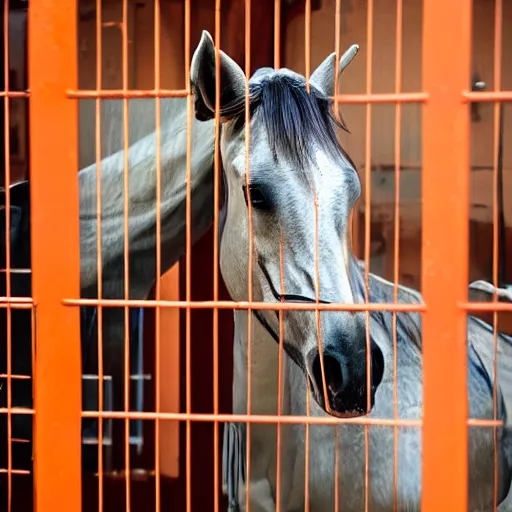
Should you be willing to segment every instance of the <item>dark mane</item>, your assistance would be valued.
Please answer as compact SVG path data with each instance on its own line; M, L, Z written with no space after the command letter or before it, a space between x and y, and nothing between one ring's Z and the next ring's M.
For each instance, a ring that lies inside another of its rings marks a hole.
M348 131L343 121L336 119L332 110L332 101L323 95L311 85L309 94L306 88L306 83L293 77L279 74L265 78L260 82L250 85L250 113L251 117L258 114L264 124L275 159L282 157L299 166L304 164L304 159L309 159L313 157L312 151L315 146L320 146L329 152L333 157L338 158L342 155L350 161L348 156L341 147L336 136L335 127ZM225 107L220 114L235 118L235 130L242 129L245 123L245 100Z

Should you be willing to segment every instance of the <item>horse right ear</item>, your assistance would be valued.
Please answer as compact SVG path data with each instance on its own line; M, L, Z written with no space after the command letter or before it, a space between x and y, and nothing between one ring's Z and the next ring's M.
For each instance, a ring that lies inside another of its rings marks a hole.
M338 64L336 61L336 54L332 53L322 62L310 76L310 83L316 87L324 94L329 97L331 97L335 95L337 91L335 91L335 74L340 75L356 56L359 50L359 46L357 44L353 44L348 49L340 58Z
M212 37L207 31L203 31L200 42L194 53L191 64L190 73L191 86L195 99L195 115L198 120L203 121L214 118L216 87L216 50ZM220 112L230 105L243 101L245 94L245 74L238 64L221 50L219 50L220 68Z

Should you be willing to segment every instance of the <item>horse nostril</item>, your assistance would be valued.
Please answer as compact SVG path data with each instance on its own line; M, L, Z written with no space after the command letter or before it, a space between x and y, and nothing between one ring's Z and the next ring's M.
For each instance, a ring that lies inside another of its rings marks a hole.
M344 389L344 383L342 369L340 362L335 358L328 355L324 355L323 359L326 388L331 396L335 396ZM319 392L323 394L322 368L319 354L317 354L314 359L312 369L313 377L316 383Z
M376 346L372 351L372 385L375 389L379 386L382 380L384 372L384 357L381 350Z

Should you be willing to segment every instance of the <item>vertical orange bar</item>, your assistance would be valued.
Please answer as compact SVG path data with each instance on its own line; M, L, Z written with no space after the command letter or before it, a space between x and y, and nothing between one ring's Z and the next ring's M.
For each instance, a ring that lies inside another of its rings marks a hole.
M423 325L424 390L423 463L422 512L467 512L467 425L468 413L466 379L467 367L466 316L458 304L467 300L468 277L469 143L469 105L462 102L461 92L468 87L470 75L471 27L472 0L430 0L424 3L423 70L423 88L430 96L423 113L423 248L422 287L427 307Z
M30 107L30 156L32 259L33 296L36 303L36 343L37 365L35 375L35 505L38 512L63 510L73 512L81 510L80 452L81 448L81 382L79 320L78 308L63 307L61 299L79 297L79 252L77 160L77 104L64 96L67 88L77 88L76 5L75 1L39 0L30 4L28 12L28 31Z

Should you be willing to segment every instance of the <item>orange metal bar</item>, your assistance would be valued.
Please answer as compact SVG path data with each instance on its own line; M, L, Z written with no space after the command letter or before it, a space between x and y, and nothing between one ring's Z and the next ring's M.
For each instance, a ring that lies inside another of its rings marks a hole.
M335 436L334 443L335 449L334 472L334 512L339 512L340 497L339 486L340 452L339 445L339 431L337 427L335 427ZM337 66L340 61L341 17L341 0L335 0L335 60ZM334 73L334 92L335 96L338 95L339 89L339 76L337 72ZM338 102L336 100L335 116L339 123L341 120L341 114ZM352 235L352 246L358 245L357 239L357 235ZM350 225L354 226L353 217L353 213L351 213Z
M10 409L8 408L0 408L0 414L5 414L9 412L12 414L30 415L35 413L34 409L18 407L11 407Z
M130 408L130 372L129 305L129 223L128 219L129 205L129 176L128 172L129 166L128 152L129 148L129 116L128 101L126 94L128 87L128 35L127 31L128 23L128 0L122 0L122 81L123 103L123 140L124 152L123 195L124 226L124 298L128 303L124 309L124 411L128 412ZM125 485L126 512L131 512L131 481L130 477L131 469L129 437L130 439L129 420L127 417L124 422L124 438L125 448L124 453L126 478Z
M499 164L501 117L503 113L500 102L494 102L493 149L493 206L492 210L493 218L493 240L492 263L492 279L495 289L499 286L499 203L498 199L499 189L499 175L498 170ZM502 60L502 40L503 24L502 20L503 8L502 0L495 0L494 19L494 62L493 85L495 92L500 91L502 82L501 64ZM497 420L498 408L498 385L497 381L498 369L498 313L495 309L493 316L493 342L494 346L493 377L493 419ZM497 510L498 505L499 463L498 430L494 426L493 431L494 459L494 486L493 509ZM498 302L498 297L496 292L493 297L493 303Z
M277 71L281 66L280 61L281 63L281 0L274 0L274 67Z
M422 289L428 309L423 326L424 385L423 476L422 511L427 512L464 512L468 511L467 488L467 438L468 410L466 384L467 364L466 329L466 316L458 304L467 300L468 286L469 130L469 106L462 101L461 93L467 85L470 75L471 25L472 0L431 0L424 3L423 18L423 89L429 92L429 101L423 113L423 166L422 179L423 201L423 246Z
M402 106L398 101L395 105L394 159L395 163L395 194L393 250L393 280L394 284L393 297L393 302L398 303L399 268L400 260L400 179L401 157L401 128ZM403 67L402 56L403 30L403 0L397 0L396 5L397 10L396 17L395 93L400 94L402 87L402 71ZM393 311L392 318L393 360L393 388L394 418L398 419L399 415L397 381L397 354L398 350L397 341L397 314ZM398 428L394 426L394 452L393 475L393 511L397 512L399 508L398 497L398 459L399 455L398 446Z
M392 304L378 303L356 304L332 303L277 303L249 301L242 301L238 302L225 300L219 301L173 301L106 299L101 300L95 299L63 299L63 304L67 306L86 306L121 307L125 306L138 307L157 307L199 309L210 309L214 308L225 309L246 309L300 311L384 311L411 312L426 312L426 306L422 304Z
M7 98L29 98L30 94L28 92L18 91L0 91L0 97Z
M284 312L280 310L279 315L279 336L278 359L278 389L277 412L277 416L282 416L283 400L283 365L284 367L283 354L284 326L283 320ZM282 435L281 424L277 423L276 446L277 451L276 456L276 512L281 512L281 477L282 459L281 455L282 445ZM280 285L283 294L286 293L284 277L284 252L282 230L280 236Z
M66 91L66 96L71 99L96 98L121 99L152 98L166 98L164 97L174 98L187 97L189 93L187 90L166 90L162 89L146 90L104 90L80 90L70 89Z
M305 69L306 89L309 94L310 92L311 58L311 0L305 0ZM310 451L310 435L309 424L305 424L305 451L304 462L305 466L304 487L304 512L310 512L310 505L309 501L310 497L309 489L310 477L309 478L310 461L309 457ZM318 204L316 194L314 194L315 222L315 275L318 264L318 247L317 243L318 223ZM306 400L306 417L311 416L311 399L309 387L305 386ZM318 342L320 329L319 321L320 315L318 309L316 312L317 342L319 353L322 354L322 348ZM318 304L319 290L318 292L319 279L316 274L315 283L315 291L316 301ZM323 367L323 357L320 357L321 365L322 380L324 384L324 397L326 397L325 384L325 379ZM324 401L328 404L328 400Z
M221 0L215 0L215 44L216 50L215 91L214 136L215 140L214 147L214 209L213 232L218 234L219 218L219 192L221 171L220 160L220 113L221 107L220 103L221 87L220 55L221 27ZM219 414L219 323L218 308L213 308L213 410L214 414ZM219 423L214 421L213 429L214 473L214 512L219 512ZM214 235L213 254L213 300L218 302L219 294L219 237Z
M244 128L245 138L245 165L246 169L245 182L248 191L250 187L250 136L251 138L249 87L249 82L251 67L251 0L245 0L245 73L246 77L245 86L245 124ZM247 318L247 399L246 408L248 415L251 415L252 406L252 311L249 307ZM248 201L248 235L249 239L248 250L248 301L250 305L253 304L253 268L254 248L253 225L252 206L251 201ZM246 512L250 512L251 507L250 492L251 470L251 424L248 423L246 427L246 499Z
M332 98L338 103L365 104L385 104L408 103L423 103L428 101L429 96L427 92L397 93L399 92L391 93L378 93L376 94L369 92L365 94L338 94Z
M336 418L332 416L325 416L321 417L313 416L308 417L302 416L282 416L250 414L218 414L220 415L197 413L161 413L157 416L162 420L181 421L185 420L203 422L209 422L213 421L284 424L340 425L345 424L370 425L388 427L392 426L405 427L422 427L422 420L392 419L381 419L364 417L346 418ZM125 418L124 413L120 412L107 411L102 413L98 413L93 411L83 411L83 417L104 418ZM498 420L467 419L467 425L474 427L484 427L503 426L503 422ZM156 413L152 412L132 412L127 416L131 419L137 419L148 420L156 418Z
M30 475L30 471L26 470L6 469L0 469L0 474L17 475ZM10 505L10 499L9 501L9 507Z
M11 306L12 307L17 307L15 306L21 307L26 306L30 309L34 303L33 299L28 297L0 297L0 304L7 304Z
M512 312L512 303L495 302L483 303L464 302L459 304L461 308L468 312Z
M160 300L161 296L161 221L161 175L162 171L161 164L161 100L159 96L155 99L156 149L156 273L155 296L156 300ZM155 311L155 408L157 414L161 409L160 371L161 357L161 310L157 307ZM161 71L160 67L161 61L161 50L160 46L161 40L160 30L161 18L161 8L159 0L155 0L154 5L154 75L155 89L160 89ZM159 420L155 419L155 511L159 512L161 508L161 489L160 485L161 473L160 453L161 449L160 438L161 433Z
M392 419L380 419L364 417L344 418L338 418L331 416L301 416L285 415L281 416L257 414L220 414L216 415L212 413L172 413L138 412L132 411L127 414L121 411L104 411L100 413L97 411L83 411L81 415L85 418L97 418L132 419L155 420L158 416L159 420L213 422L211 421L226 422L263 423L270 424L283 423L281 424L332 425L352 424L359 425L372 425L388 427L397 424L404 427L421 427L422 423L421 420L413 420L401 419L396 421Z
M187 119L186 160L186 243L185 266L185 297L187 302L191 303L191 274L192 252L192 237L191 220L192 216L191 201L191 165L193 97L190 93L187 97ZM192 406L192 391L191 384L192 380L191 363L191 310L188 306L185 315L185 392L186 412L190 414ZM186 424L185 459L186 507L186 512L192 512L192 470L191 425L188 419ZM185 71L185 83L188 87L190 83L191 41L191 0L185 0L184 20L185 24L184 37Z
M101 162L102 158L101 153L102 148L101 139L101 99L97 98L95 102L95 136L96 170L96 215L97 237L96 241L97 255L97 297L101 300L103 296L102 253L102 223ZM97 309L97 321L98 387L98 409L103 411L104 381L103 338L103 309L100 305ZM102 21L103 16L102 5L102 0L96 0L96 88L100 90L103 80L103 54ZM103 470L103 422L98 420L98 512L103 512L104 479Z
M76 88L77 76L77 17L76 2L56 2L52 0L40 0L31 4L28 13L28 67L31 93L30 106L31 233L33 293L36 304L36 318L37 366L35 374L35 507L38 512L62 510L77 511L81 509L81 376L78 308L65 308L61 298L79 296L79 252L77 158L77 105L64 97L66 88ZM59 408L54 404L67 404Z
M508 102L512 101L512 91L496 91L478 92L468 91L464 90L462 93L463 99L474 103L483 102L487 102L504 101Z
M25 310L28 309L32 309L33 306L29 303L18 303L14 300L12 300L8 301L0 302L0 309L21 309Z
M371 239L371 159L372 133L372 104L367 101L366 106L365 141L365 166L364 170L365 176L365 188L364 192L365 202L365 234L364 251L365 273L365 306L368 306L369 300L370 247ZM373 33L374 11L374 0L367 0L367 31L366 44L367 48L366 69L366 95L369 99L373 97L373 75L372 71L373 57ZM368 512L369 508L369 489L370 485L369 476L369 427L366 423L364 430L364 445L365 453L364 476L364 511ZM370 401L369 392L371 385L369 367L370 369L370 317L368 308L365 316L366 334L366 340L367 396L367 411L370 411Z

